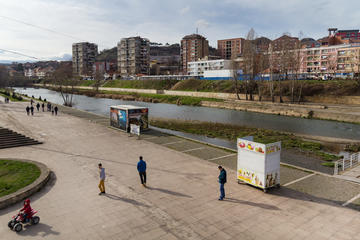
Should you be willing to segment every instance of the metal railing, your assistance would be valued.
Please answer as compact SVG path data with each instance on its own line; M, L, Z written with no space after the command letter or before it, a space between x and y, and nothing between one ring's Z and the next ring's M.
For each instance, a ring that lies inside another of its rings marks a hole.
M360 152L356 153L355 153L344 156L344 158L339 160L335 162L334 169L334 175L337 175L349 168L355 167L356 166L360 164Z

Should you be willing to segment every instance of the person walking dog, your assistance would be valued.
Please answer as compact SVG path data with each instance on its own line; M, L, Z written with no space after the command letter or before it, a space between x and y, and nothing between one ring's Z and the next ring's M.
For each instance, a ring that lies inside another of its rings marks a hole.
M146 184L146 163L147 162L143 161L143 157L141 155L139 158L139 162L137 164L137 170L138 170L141 182L141 183L145 188Z
M98 164L100 176L100 182L98 186L100 190L99 196L100 195L105 194L105 183L104 185L105 177L105 169L103 168L101 163Z
M226 171L222 166L218 166L218 168L220 171L219 177L218 178L220 186L220 196L218 200L223 200L225 197L225 191L224 186L227 180L227 176Z

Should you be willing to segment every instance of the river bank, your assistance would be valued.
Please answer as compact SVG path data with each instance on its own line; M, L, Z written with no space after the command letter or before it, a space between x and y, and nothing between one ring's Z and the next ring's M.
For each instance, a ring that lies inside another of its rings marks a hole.
M331 121L291 117L272 114L255 113L248 111L242 111L214 108L190 106L161 103L155 103L135 101L127 101L118 99L100 98L89 97L84 95L78 95L74 94L74 107L80 110L89 111L98 114L108 116L109 112L110 106L127 104L149 108L149 117L184 120L185 121L204 121L212 123L220 123L255 128L268 129L297 135L307 139L316 140L333 143L345 143L360 142L360 125ZM25 89L17 88L17 92L25 95L45 98L49 101L58 104L63 104L63 100L60 93L58 92L42 88L37 89L29 88Z
M296 154L301 154L309 158L321 161L323 166L333 167L333 161L340 159L337 155L340 151L351 151L360 149L360 145L358 144L333 143L318 141L312 141L296 135L282 132L265 129L217 123L212 123L197 121L184 121L171 119L151 118L150 123L153 126L160 128L200 135L212 138L218 138L236 142L238 137L253 136L255 141L266 144L271 142L280 141L282 142L282 147L287 151Z
M75 93L98 98L120 99L128 101L138 101L156 103L167 103L181 105L199 106L217 108L229 109L241 111L247 111L261 113L306 118L310 118L346 122L360 124L360 105L354 104L328 104L310 103L306 102L301 104L295 104L264 101L255 101L237 100L235 94L226 93L177 91L146 89L112 88L104 87L100 87L97 93L92 87L78 86L75 89ZM346 97L350 103L360 101L360 97ZM58 88L52 85L37 85L56 91ZM246 96L240 96L243 100Z

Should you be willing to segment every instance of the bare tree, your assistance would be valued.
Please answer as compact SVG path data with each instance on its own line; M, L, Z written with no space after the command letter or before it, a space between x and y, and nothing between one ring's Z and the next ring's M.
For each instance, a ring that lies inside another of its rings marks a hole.
M271 43L269 46L268 58L269 60L269 72L270 76L269 83L269 90L272 103L273 102L275 102L274 93L274 72L275 60L275 56L273 51L273 47Z
M259 78L257 81L258 98L259 101L262 101L262 94L264 78L265 70L269 69L269 55L258 51L256 61L256 65L258 69L257 71L259 74Z
M102 73L98 70L95 72L94 79L94 86L93 84L94 89L96 92L97 93L99 92L99 88L101 85L102 81L104 77Z
M232 77L234 84L234 88L236 95L237 99L240 100L239 85L239 77L240 65L238 59L239 46L237 44L233 44L235 45L234 47L232 46L231 60L230 65L231 63Z
M52 77L52 82L57 88L57 89L60 93L63 99L64 105L67 106L72 107L73 105L73 95L75 91L75 86L79 84L81 78L77 77L73 77L71 65L72 64L62 63L57 70L54 71Z
M5 88L9 87L10 80L9 73L6 67L7 66L0 66L0 88Z
M256 62L257 53L255 43L254 44L255 36L255 32L253 28L251 28L247 35L247 37L244 44L243 59L243 63L244 83L246 98L246 100L253 100L253 92L256 88L255 77L257 73Z

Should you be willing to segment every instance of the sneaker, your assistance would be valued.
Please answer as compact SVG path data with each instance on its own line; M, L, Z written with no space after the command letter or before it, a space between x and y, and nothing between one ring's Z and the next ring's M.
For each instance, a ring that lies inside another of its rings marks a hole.
M222 198L217 199L220 201L221 201L224 199Z
M102 191L104 192L100 192L103 194L105 194L105 191Z
M102 195L102 192L101 192L97 195Z

